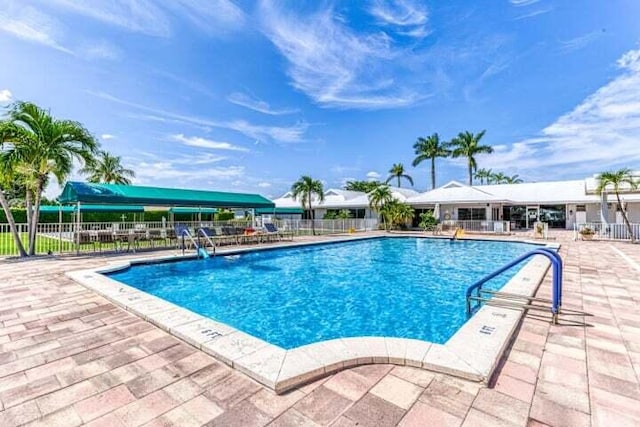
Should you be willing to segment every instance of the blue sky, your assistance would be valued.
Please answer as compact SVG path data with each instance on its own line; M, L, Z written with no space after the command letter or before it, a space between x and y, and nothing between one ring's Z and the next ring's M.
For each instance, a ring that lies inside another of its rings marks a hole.
M138 173L137 184L257 192L272 197L282 195L299 176L307 174L324 181L326 187L339 187L347 179L385 178L392 163L403 162L419 191L429 187L429 165L411 168L415 139L437 131L446 140L465 130L487 130L484 142L497 148L495 154L478 158L479 165L534 181L578 178L621 165L640 169L640 2L633 0L586 1L494 0L485 2L392 0L344 1L119 0L92 2L80 0L0 0L0 103L17 99L34 101L59 117L81 121L113 152ZM439 160L438 183L465 178L466 169L461 161ZM55 185L47 191L54 196L59 190Z

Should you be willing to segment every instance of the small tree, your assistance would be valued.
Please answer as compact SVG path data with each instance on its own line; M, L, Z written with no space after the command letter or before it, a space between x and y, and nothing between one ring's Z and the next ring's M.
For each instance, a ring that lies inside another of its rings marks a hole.
M370 209L381 214L385 206L385 205L394 200L390 188L386 185L381 185L372 190L368 195ZM384 229L387 230L387 227L385 215L383 213L382 217L383 221Z
M324 191L322 182L318 180L315 180L309 176L303 176L293 184L291 189L293 198L300 201L303 209L309 209L312 229L312 234L315 235L314 213L312 203L313 196L316 196L321 203L324 199Z
M630 190L635 190L640 186L640 182L633 176L631 169L627 168L624 168L617 171L609 172L603 172L597 176L598 186L596 190L601 195L611 188L616 196L617 202L620 207L624 223L626 224L628 232L631 238L632 243L635 243L635 236L631 225L619 194L623 185L627 185Z
M432 211L428 211L420 214L420 218L419 227L426 231L432 228L437 224L437 220L434 215Z
M346 209L341 209L335 214L335 218L338 219L348 219L352 218L352 216L350 210Z

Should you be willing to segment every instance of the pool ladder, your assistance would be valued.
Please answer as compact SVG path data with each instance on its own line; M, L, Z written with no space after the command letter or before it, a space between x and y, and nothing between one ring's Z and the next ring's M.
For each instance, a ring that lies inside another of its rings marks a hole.
M469 317L479 310L483 303L487 305L496 306L505 308L549 312L551 313L551 323L558 324L558 315L579 315L588 316L589 314L580 311L562 308L562 270L563 264L562 259L557 252L548 248L538 248L519 257L476 282L466 290L466 310ZM518 294L482 289L485 283L517 265L536 255L543 255L551 261L553 271L552 299L540 298Z

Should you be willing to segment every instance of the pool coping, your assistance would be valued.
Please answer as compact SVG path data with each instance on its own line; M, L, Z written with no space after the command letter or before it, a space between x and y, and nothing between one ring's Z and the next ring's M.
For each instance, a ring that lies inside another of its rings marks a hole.
M280 394L301 385L346 368L367 364L378 363L413 366L456 376L474 381L488 383L522 316L524 311L485 305L443 345L415 339L384 337L366 337L342 338L314 343L287 350L224 324L110 278L103 274L128 268L133 265L193 259L195 255L172 255L124 261L120 260L96 268L66 272L68 277L99 294L117 305L181 339L243 373ZM534 295L545 276L551 263L543 256L537 254L520 269L501 290L528 296ZM329 241L299 242L263 247L218 249L215 254L225 256L239 253L363 240L384 237L402 237L433 238L429 236L394 234L391 235L350 236ZM560 244L526 240L490 240L534 244L558 249Z

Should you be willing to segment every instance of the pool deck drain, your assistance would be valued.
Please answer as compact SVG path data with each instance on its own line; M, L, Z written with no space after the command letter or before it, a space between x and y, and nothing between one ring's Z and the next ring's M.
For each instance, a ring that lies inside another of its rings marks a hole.
M123 269L135 264L185 259L180 256L165 256L113 263L101 267L66 273L69 277L120 306L249 376L279 394L347 368L370 364L390 364L422 368L463 378L468 380L485 383L489 381L523 314L521 310L484 306L443 345L412 339L384 337L361 337L336 339L314 343L287 350L164 300L112 279L102 274ZM550 265L546 257L533 256L501 290L527 296L534 296ZM234 249L218 249L217 254L222 256L256 249ZM295 244L287 244L286 247L320 244L327 242L306 242ZM349 237L334 241L354 241L362 237ZM361 238L374 238L380 236L365 236ZM404 237L398 233L391 237Z

